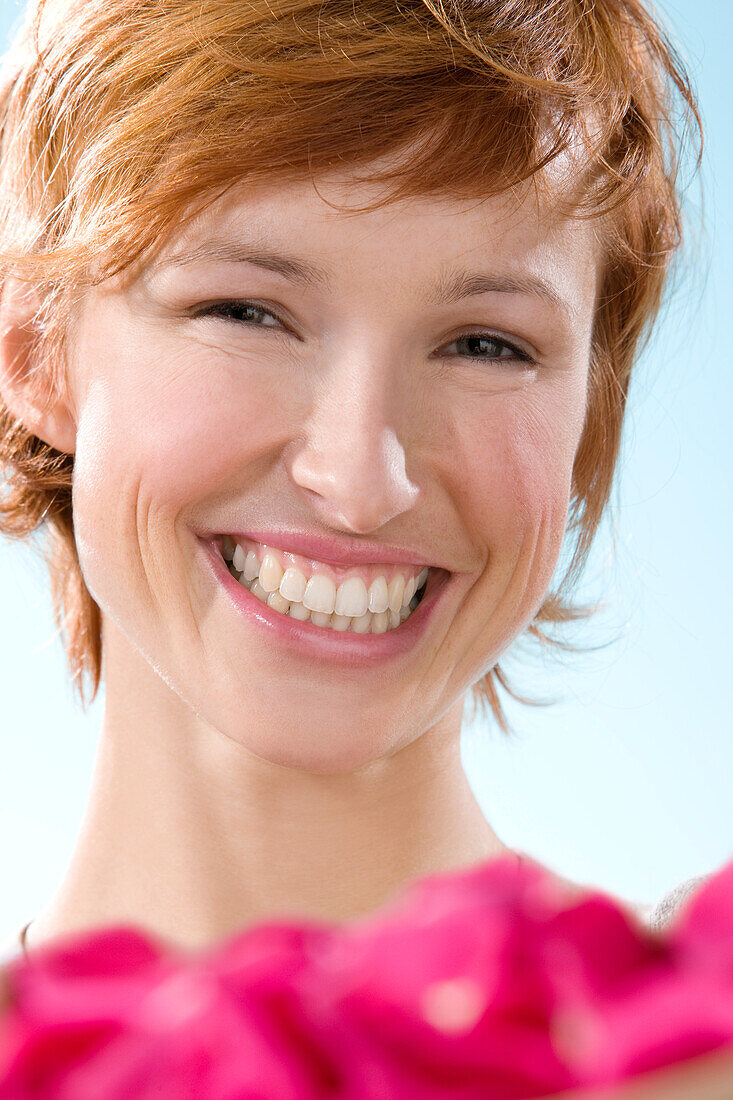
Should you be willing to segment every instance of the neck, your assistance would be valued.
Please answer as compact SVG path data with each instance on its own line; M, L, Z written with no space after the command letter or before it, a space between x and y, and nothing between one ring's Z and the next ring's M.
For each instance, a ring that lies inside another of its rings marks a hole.
M399 751L349 773L315 774L270 763L203 723L141 660L134 672L108 667L105 711L88 804L69 868L55 897L31 925L26 939L29 950L50 939L111 924L129 923L177 948L206 948L252 924L278 918L350 921L376 911L412 879L505 855L509 851L488 824L468 784L460 759L461 700L432 728Z

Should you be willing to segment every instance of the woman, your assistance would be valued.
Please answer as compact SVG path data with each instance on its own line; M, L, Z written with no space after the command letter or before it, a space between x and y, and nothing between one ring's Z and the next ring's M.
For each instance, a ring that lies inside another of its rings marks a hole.
M487 704L503 728L501 657L516 638L584 614L567 602L610 494L634 354L657 309L680 232L673 119L679 107L698 120L689 82L659 28L637 0L582 5L484 3L203 0L38 0L6 58L0 172L2 458L8 479L1 526L16 537L45 526L52 591L81 702L105 679L106 707L91 794L73 858L57 894L24 930L27 950L67 933L128 920L180 947L205 947L254 922L281 915L348 921L374 911L414 877L511 854L479 809L461 767L459 740L466 693ZM563 590L548 589L565 537L576 542Z

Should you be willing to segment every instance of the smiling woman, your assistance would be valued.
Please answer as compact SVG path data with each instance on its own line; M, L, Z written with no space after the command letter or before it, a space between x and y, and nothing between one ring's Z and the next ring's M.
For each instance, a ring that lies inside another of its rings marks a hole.
M522 632L548 639L550 627L586 613L568 603L611 491L632 363L656 310L680 232L674 118L698 119L685 71L654 21L636 0L500 3L352 0L48 0L32 4L5 62L0 117L0 455L8 474L0 524L14 538L45 527L51 583L71 674L82 700L105 679L106 707L92 793L71 866L55 898L30 926L27 946L124 918L184 947L211 944L251 921L286 914L347 920L375 911L409 879L510 853L485 819L461 768L459 741L465 697L487 702L501 726L502 655ZM549 588L565 538L575 549L561 590Z

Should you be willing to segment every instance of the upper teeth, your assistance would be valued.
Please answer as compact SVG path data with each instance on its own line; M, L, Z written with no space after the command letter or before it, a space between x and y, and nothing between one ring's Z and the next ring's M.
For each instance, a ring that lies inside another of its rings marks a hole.
M388 581L384 574L379 574L367 584L362 576L352 574L338 584L325 571L308 575L299 567L282 563L278 555L284 553L265 547L261 561L253 549L247 550L224 535L222 542L222 554L249 583L257 578L265 593L278 592L283 599L295 603L300 603L312 612L355 618L370 613L400 612L403 607L407 607L415 593L427 580L428 567L417 573L405 575L408 571L394 573Z

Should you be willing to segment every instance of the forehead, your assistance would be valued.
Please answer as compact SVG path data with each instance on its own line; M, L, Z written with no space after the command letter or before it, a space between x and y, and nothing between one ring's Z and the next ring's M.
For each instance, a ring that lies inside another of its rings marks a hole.
M386 276L391 271L419 289L439 291L443 301L457 286L458 272L480 266L497 285L523 284L558 304L578 302L579 286L584 283L587 297L594 292L602 251L595 223L566 214L567 173L561 171L508 192L480 197L459 198L442 195L415 195L391 200L382 182L344 170L305 180L239 182L172 236L153 260L152 270L173 271L208 264L256 263L294 281L317 285L330 292L337 290L346 273L370 266Z

